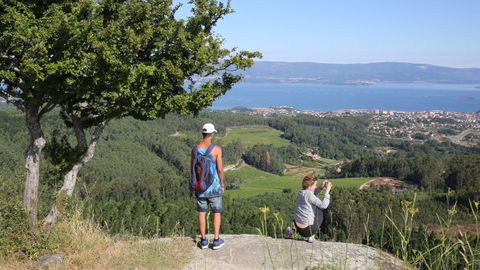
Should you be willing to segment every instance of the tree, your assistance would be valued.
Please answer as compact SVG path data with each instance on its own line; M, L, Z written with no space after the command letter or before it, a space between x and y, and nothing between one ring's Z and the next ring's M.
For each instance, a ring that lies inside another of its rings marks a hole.
M176 19L177 8L171 1L158 0L134 1L87 0L81 1L0 1L0 80L4 86L0 91L0 95L25 113L27 126L30 133L30 145L27 151L26 163L27 171L24 200L32 225L37 224L37 210L40 156L46 143L40 122L42 116L56 107L60 107L60 114L67 125L73 129L77 142L75 149L76 156L64 178L64 184L52 209L46 220L46 224L55 224L64 197L72 195L78 171L93 157L97 143L107 123L113 119L129 116L144 120L163 117L171 111L184 115L195 113L211 105L215 99L228 91L241 77L239 71L252 66L254 57L261 57L258 52L235 51L222 48L222 39L214 34L213 29L219 20L232 11L229 2L225 4L215 0L200 0L190 1L193 7L189 16L183 19ZM90 142L86 139L90 129L93 129Z
M451 157L449 161L445 175L445 181L447 186L457 191L476 192L480 192L480 167L477 165L480 164L480 157L473 155L456 155Z
M251 147L243 156L243 160L248 164L254 167L264 171L279 175L283 175L285 170L283 158L279 154L277 149L272 146L274 145L262 145L258 144Z
M7 102L14 105L25 113L27 127L30 134L30 143L26 152L26 166L27 170L24 195L24 202L32 224L36 226L38 188L40 163L40 155L46 143L40 123L41 116L54 108L55 104L54 97L55 89L61 89L66 83L66 78L69 72L64 63L64 58L60 53L55 53L62 44L67 42L64 36L59 35L63 18L63 11L56 6L47 11L44 4L29 3L25 1L0 1L0 27L1 31L0 46L0 79L2 83L0 94Z

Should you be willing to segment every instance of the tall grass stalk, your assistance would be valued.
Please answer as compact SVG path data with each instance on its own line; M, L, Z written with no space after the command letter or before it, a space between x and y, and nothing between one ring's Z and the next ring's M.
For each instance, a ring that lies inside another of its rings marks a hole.
M370 245L370 241L369 226L370 215L368 212L367 217L367 219L365 223L364 222L364 226L366 241L366 245L368 246ZM368 263L368 258L369 260L368 254L368 250L366 250L365 258L366 260L367 265Z
M413 227L414 218L415 214L419 212L419 209L415 207L416 201L416 192L414 195L413 201L402 201L403 223L400 228L393 219L393 213L391 208L389 205L389 216L387 213L386 217L394 229L394 233L399 237L400 241L400 247L397 251L395 256L399 257L406 262L408 262L410 258L409 245L411 238ZM392 237L392 245L395 249L395 241Z
M206 217L206 233L207 235L210 231L210 221L209 216L210 218L211 211L208 211Z
M257 230L261 236L262 234L263 238L264 247L266 250L268 255L268 259L269 259L272 265L272 268L275 269L275 263L272 256L269 245L268 244L265 237L269 236L268 235L268 231L267 226L268 228L267 216L269 212L270 211L268 207L264 206L264 207L259 208L260 211L263 215L263 221L261 221L261 225L262 229L257 229ZM264 267L266 267L267 258L264 254Z
M419 210L416 206L416 193L412 201L402 201L402 222L399 224L394 221L393 216L392 209L385 215L391 228L390 243L396 255L411 266L420 269L429 269L433 270L440 269L444 270L457 269L462 269L469 270L480 269L480 263L479 259L480 255L478 211L479 203L469 201L470 209L475 225L475 234L473 237L465 233L459 232L459 236L452 235L452 224L454 224L454 219L458 212L457 206L456 202L448 207L447 216L443 217L437 214L438 230L425 230L423 242L415 245L412 241L412 234L416 228L414 224L414 219Z

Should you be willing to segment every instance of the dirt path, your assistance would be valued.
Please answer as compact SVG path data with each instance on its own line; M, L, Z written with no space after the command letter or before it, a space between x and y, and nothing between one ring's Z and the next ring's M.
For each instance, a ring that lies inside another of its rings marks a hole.
M221 269L226 270L247 269L305 269L308 267L326 267L320 269L401 269L403 262L391 255L381 251L364 245L315 241L312 245L303 240L277 239L255 235L223 235L225 242L225 246L218 250L206 249L202 250L196 247L192 240L192 248L195 248L194 257L191 262L183 268L184 270L207 269ZM213 237L209 235L209 240Z
M448 137L453 143L465 146L470 146L466 143L462 142L463 138L469 134L474 132L474 130L472 129L468 129L464 131L457 135Z
M236 164L224 166L224 172L229 171L238 170L246 166L246 164L243 160L239 160Z

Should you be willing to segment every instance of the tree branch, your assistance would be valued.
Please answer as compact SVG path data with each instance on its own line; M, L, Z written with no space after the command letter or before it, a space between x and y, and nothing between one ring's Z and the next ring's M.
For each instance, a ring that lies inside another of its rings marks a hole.
M50 111L54 108L55 108L56 105L54 103L50 102L48 103L43 107L39 113L39 117L41 117L46 113Z
M75 188L76 180L78 173L83 166L93 158L96 148L98 142L104 129L109 121L103 121L96 127L92 135L91 141L86 150L78 160L73 166L69 172L64 176L64 182L62 187L59 192L58 196L55 203L51 209L48 215L44 221L44 227L49 228L54 225L57 221L59 214L64 212L65 201L66 196L71 197Z
M1 91L0 92L0 97L5 98L3 99L8 100L9 98L9 97L5 92Z
M210 30L216 25L219 20L229 13L232 12L231 5L231 1L229 0L226 7L223 7L223 5L221 2L219 8L223 9L215 16L212 16L212 20L211 23L205 25L204 31L208 33L212 31Z

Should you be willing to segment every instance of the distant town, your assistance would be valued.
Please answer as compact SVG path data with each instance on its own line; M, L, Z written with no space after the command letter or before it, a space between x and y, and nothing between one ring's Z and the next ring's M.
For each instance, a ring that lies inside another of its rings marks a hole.
M235 113L246 113L251 115L272 116L276 115L281 116L294 116L298 114L305 114L320 117L364 116L370 116L373 120L369 127L370 132L374 135L411 141L423 141L431 139L439 141L444 141L449 140L454 143L466 146L480 146L480 112L473 113L455 112L449 112L437 110L418 112L405 112L401 111L374 109L376 110L353 109L324 112L308 110L301 110L290 107L269 107L267 108L234 108L227 111Z
M466 146L480 146L480 112L469 113L461 112L450 112L438 110L415 112L409 112L377 109L373 110L359 109L350 109L327 112L308 110L303 110L283 106L281 107L255 108L233 108L225 111L236 113L244 113L252 115L271 116L294 116L300 114L305 114L320 117L364 116L370 116L373 120L368 128L373 135L410 141L422 141L433 139L441 142L448 140L454 143ZM0 108L7 106L6 101L0 98Z

